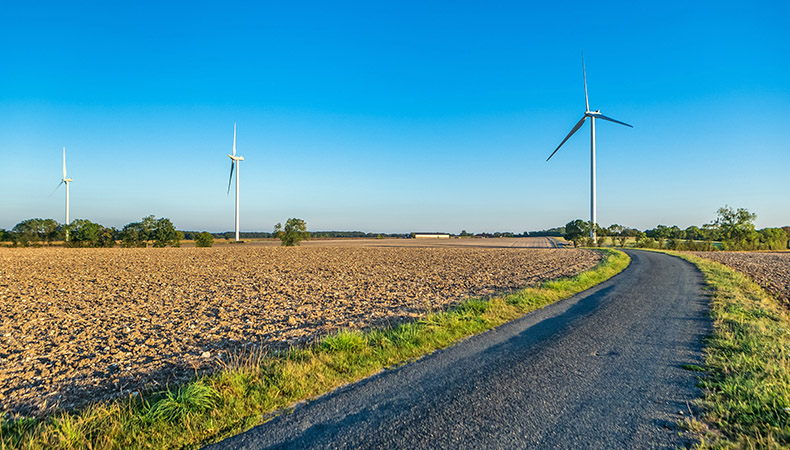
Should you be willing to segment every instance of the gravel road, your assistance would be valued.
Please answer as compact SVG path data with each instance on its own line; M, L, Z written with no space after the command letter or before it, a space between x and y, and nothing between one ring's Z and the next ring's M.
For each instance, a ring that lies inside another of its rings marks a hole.
M215 445L210 449L319 448L675 448L688 446L676 423L689 415L687 403L700 396L695 373L681 368L685 364L702 364L701 339L711 331L701 275L690 263L662 254L628 250L633 262L623 273L583 293L530 314L525 317L404 366L387 371L309 402L256 428Z

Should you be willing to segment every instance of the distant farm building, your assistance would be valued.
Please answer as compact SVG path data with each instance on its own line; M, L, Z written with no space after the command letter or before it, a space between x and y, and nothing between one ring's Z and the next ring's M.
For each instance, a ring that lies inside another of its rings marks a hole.
M426 238L450 239L450 235L449 234L439 233L414 233L414 237L417 239Z

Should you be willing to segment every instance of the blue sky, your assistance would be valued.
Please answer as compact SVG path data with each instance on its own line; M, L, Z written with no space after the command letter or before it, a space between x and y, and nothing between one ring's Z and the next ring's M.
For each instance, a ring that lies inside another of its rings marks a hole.
M30 216L63 219L64 191L50 195L61 178L61 148L66 145L71 186L71 216L119 227L149 214L170 218L180 229L222 231L233 229L234 199L226 194L234 122L238 123L238 149L241 156L241 229L266 231L289 217L303 218L311 230L415 231L518 231L548 228L589 216L589 125L585 125L547 164L545 160L582 115L584 106L580 53L585 53L591 108L634 125L633 129L598 121L598 222L648 228L660 224L687 226L712 221L719 206L744 207L757 214L757 227L790 225L790 129L784 116L790 108L790 3L782 2L604 2L544 2L359 2L127 2L4 4L0 24L0 227L7 228Z

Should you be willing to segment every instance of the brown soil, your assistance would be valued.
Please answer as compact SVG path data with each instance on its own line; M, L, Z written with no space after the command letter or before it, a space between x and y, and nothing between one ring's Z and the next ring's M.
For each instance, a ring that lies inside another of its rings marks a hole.
M40 415L58 408L70 409L95 401L186 380L197 371L220 366L222 357L247 345L288 345L306 341L341 328L358 328L416 317L431 309L443 308L464 298L517 288L539 281L574 274L593 267L601 258L596 252L580 250L485 248L380 248L307 246L297 248L226 246L220 248L142 249L0 249L0 413Z
M716 261L749 275L761 286L770 292L778 296L786 305L790 305L790 252L695 252L696 255Z

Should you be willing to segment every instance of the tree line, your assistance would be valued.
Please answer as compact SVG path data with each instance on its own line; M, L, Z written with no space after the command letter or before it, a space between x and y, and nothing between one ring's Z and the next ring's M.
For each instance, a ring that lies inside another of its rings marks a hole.
M659 225L654 228L642 231L617 224L604 228L596 225L597 246L605 245L609 238L613 244L624 247L629 238L633 238L637 247L700 251L723 250L777 250L790 248L790 227L756 229L754 222L757 216L744 208L735 209L725 206L718 209L716 220L698 227L693 225L683 229L676 226ZM591 222L577 219L566 224L564 237L568 240L573 241L576 246L593 246L592 239L590 238Z
M61 224L53 219L34 218L25 220L17 224L9 231L0 229L0 241L10 242L14 246L26 247L31 246L51 245L56 241L63 241L65 246L72 247L113 247L119 244L123 247L146 247L150 245L157 247L179 247L184 234L176 229L170 220L166 218L159 218L152 215L140 219L142 221L129 223L119 230L113 227L106 227L86 219L76 219L67 225Z
M609 239L613 245L624 247L628 239L634 239L636 247L702 251L711 250L774 250L790 248L790 227L756 229L754 223L756 215L743 208L734 209L727 206L718 209L716 219L710 223L699 226L690 226L684 229L674 226L661 225L644 231L616 224L604 228L596 224L597 246L605 245ZM199 247L211 247L215 238L228 240L234 237L234 232L215 233L177 230L169 219L150 215L119 229L104 226L86 219L76 219L66 226L53 219L32 218L20 222L9 231L0 228L0 241L9 242L14 246L31 246L51 245L58 240L70 247L111 247L118 245L125 247L164 247L168 246L179 247L182 239L194 240ZM306 224L302 219L289 218L285 227L278 223L272 232L240 232L240 238L279 238L285 246L298 245L299 241L311 238L356 238L413 237L413 233L369 233L358 231L329 231L307 232ZM577 219L561 227L518 234L510 232L483 233L473 234L462 230L458 237L494 237L563 236L577 246L593 246L590 236L591 222Z

